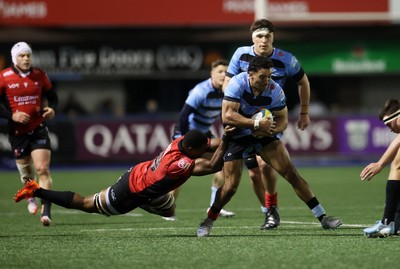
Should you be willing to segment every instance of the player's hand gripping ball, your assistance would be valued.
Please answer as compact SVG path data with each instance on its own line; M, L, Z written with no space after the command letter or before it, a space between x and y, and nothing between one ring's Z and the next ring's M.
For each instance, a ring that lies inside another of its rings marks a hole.
M266 118L271 121L273 121L273 117L272 113L268 109L264 108L255 113L251 118L251 119L256 120L260 120L264 118ZM253 132L252 130L252 135L259 138L264 136L266 135L262 135L261 131L255 130Z

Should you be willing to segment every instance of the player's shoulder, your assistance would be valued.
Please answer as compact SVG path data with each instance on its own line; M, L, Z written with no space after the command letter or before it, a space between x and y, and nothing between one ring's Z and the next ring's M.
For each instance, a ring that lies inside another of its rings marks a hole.
M170 163L168 167L168 173L171 175L181 175L189 173L195 162L195 160L193 160L187 156L183 154L175 154Z
M194 88L188 93L191 94L204 95L208 92L206 91L210 91L212 87L211 80L211 78L209 78L195 85Z
M253 47L251 46L240 46L242 47L238 47L235 52L236 55L249 54L251 54L253 51Z
M0 74L1 74L2 77L8 77L14 75L15 73L11 67L1 70Z
M269 84L268 87L271 91L282 91L283 93L283 90L279 83L278 83L271 79Z
M44 75L46 74L45 71L44 72L41 68L37 67L32 67L32 74L37 75L41 75L45 74Z
M230 92L239 92L244 90L244 86L245 87L248 80L247 78L248 78L247 72L242 72L232 77L233 78L229 81L228 85L224 91L225 95Z
M292 53L278 48L274 48L274 51L271 57L273 59L287 60L289 61L295 56Z
M244 71L245 72L241 72L233 77L235 78L235 79L239 81L243 81L243 79L247 79L248 77L248 72Z

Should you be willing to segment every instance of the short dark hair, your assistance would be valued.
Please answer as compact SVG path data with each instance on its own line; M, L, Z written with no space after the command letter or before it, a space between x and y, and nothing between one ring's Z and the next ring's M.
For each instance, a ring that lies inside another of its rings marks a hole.
M255 21L254 21L250 28L250 32L252 33L256 30L263 28L268 28L269 32L275 32L275 28L272 22L266 19L260 19Z
M203 146L208 143L208 139L205 134L198 130L194 129L195 130L191 130L185 134L185 135L182 142L184 147L189 148L187 147L191 147L197 149Z
M271 59L269 57L261 56L256 56L249 62L248 72L253 71L253 72L257 72L261 69L269 69L273 67L273 63Z
M382 120L385 116L390 115L394 113L400 109L400 104L399 100L395 99L389 99L385 102L384 106L381 110L379 115L379 119Z
M218 59L214 61L211 64L211 70L220 65L227 66L229 65L229 62L225 59Z

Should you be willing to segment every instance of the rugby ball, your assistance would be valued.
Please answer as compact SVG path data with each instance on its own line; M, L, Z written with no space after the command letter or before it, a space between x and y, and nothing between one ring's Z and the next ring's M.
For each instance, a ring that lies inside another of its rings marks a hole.
M261 118L266 118L270 120L273 120L273 116L271 112L267 109L264 108L258 111L254 114L253 115L251 118L254 120L258 119L259 120L263 119Z
M272 112L265 108L262 109L257 111L251 118L251 119L256 120L261 120L263 118L267 118L267 119L272 121L273 119L273 117ZM252 135L258 138L263 137L263 135L257 135L258 131L252 131Z

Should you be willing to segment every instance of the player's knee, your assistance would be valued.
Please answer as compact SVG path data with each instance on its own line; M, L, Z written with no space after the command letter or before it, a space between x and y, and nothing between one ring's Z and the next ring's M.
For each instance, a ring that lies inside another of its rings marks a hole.
M259 168L260 167L255 167L257 168L249 169L249 175L250 179L254 182L258 182L261 181L261 172Z
M212 185L218 187L220 187L224 185L224 177L222 176L218 173L216 174L215 175L213 179Z
M174 196L169 193L165 195L164 195L153 200L149 203L141 206L140 207L150 213L159 215L165 217L170 217L174 215L175 215L175 208L176 208Z
M45 164L42 164L36 167L36 169L37 175L42 178L45 177L43 178L48 178L50 175L49 166Z

